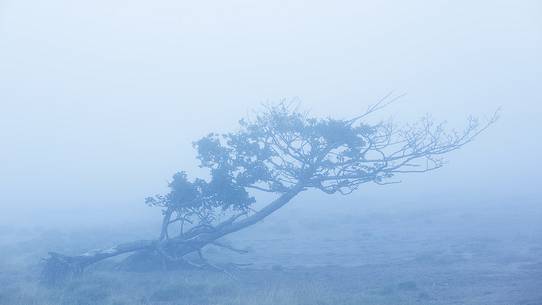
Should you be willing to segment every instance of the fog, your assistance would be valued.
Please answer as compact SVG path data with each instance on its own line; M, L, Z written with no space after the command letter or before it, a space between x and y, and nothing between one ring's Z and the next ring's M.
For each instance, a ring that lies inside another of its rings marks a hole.
M438 210L469 213L473 209L482 214L496 212L495 227L535 223L542 210L539 173L542 168L540 136L542 53L542 5L540 1L258 1L134 1L0 0L0 225L4 228L54 228L68 232L74 228L99 229L105 227L122 234L122 228L159 231L160 209L146 207L143 198L165 191L173 173L184 169L193 178L206 175L199 165L192 142L209 133L237 130L238 120L262 109L262 104L292 101L315 116L349 118L361 113L391 91L404 97L371 117L373 121L390 118L405 124L430 113L436 121L447 121L450 127L461 127L469 114L485 120L500 108L500 119L472 143L446 156L449 164L434 172L400 176L401 184L381 186L367 183L349 197L310 192L294 200L275 216L295 223L300 215L323 225L336 213L357 219L358 224L371 220L369 216L392 211L402 215ZM529 227L531 236L541 236L540 227Z
M182 3L175 1L95 1L83 3L68 1L3 1L0 7L0 102L0 109L2 222L17 221L49 223L48 215L58 221L95 221L118 222L138 219L148 213L142 198L163 191L172 173L182 169L196 177L198 170L191 142L208 133L234 130L239 119L258 109L261 103L295 99L312 114L345 118L361 112L391 90L407 96L375 117L408 122L429 112L437 119L460 125L469 113L484 118L502 106L502 119L476 142L449 156L449 166L428 175L403 177L403 185L362 188L356 195L369 203L414 201L437 195L452 205L455 201L538 200L541 191L536 187L542 149L538 140L541 96L538 83L542 71L541 8L539 1L464 1L366 2L342 1L331 5L327 2L279 1L258 4L245 1Z

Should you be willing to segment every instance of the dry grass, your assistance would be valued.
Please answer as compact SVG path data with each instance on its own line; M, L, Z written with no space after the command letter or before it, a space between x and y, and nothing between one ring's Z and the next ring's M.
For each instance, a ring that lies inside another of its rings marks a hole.
M516 216L508 209L500 211L494 209L474 210L467 214L442 212L416 215L375 214L365 213L365 219L352 218L339 222L313 222L307 218L288 223L282 220L278 224L271 221L258 225L257 231L237 234L237 243L251 249L250 253L241 257L210 248L206 254L215 262L253 262L259 269L230 270L235 279L221 272L200 270L140 273L113 270L114 262L106 261L61 287L49 288L40 285L38 280L39 268L35 263L51 249L66 253L78 253L83 249L112 245L119 241L131 240L131 236L118 236L96 232L25 232L10 230L0 231L0 305L362 305L404 305L413 304L436 305L462 304L477 305L542 305L542 234L541 212L538 206L530 210L517 210ZM273 264L284 265L273 268Z
M300 268L268 270L247 269L230 271L235 277L214 271L197 270L138 273L131 272L94 270L57 288L48 288L39 284L34 273L0 274L0 304L5 305L211 305L330 305L340 304L349 305L369 304L396 305L419 304L471 304L542 305L542 294L534 288L540 284L541 268L523 276L507 276L497 272L484 274L475 271L452 272L454 265L435 269L434 265L415 262L408 266L385 266ZM438 274L444 270L449 270L443 274Z

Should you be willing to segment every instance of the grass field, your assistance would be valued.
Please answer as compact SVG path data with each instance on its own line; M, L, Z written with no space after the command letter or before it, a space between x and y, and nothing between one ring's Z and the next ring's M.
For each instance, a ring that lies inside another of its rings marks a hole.
M327 218L301 217L294 221L287 221L288 211L247 231L231 237L230 241L249 250L250 254L240 255L211 247L205 251L208 258L227 269L226 273L213 270L161 270L150 272L132 272L115 270L116 260L105 261L88 270L82 276L56 288L46 288L39 283L39 258L51 249L71 253L98 246L105 246L131 237L127 233L116 235L99 231L92 232L67 230L46 231L40 230L23 230L4 227L1 234L0 271L0 304L13 305L99 305L160 304L166 305L257 304L319 305L330 304L395 304L542 305L542 225L540 209L536 206L519 210L478 208L457 213L445 210L414 210L398 213L393 212L363 213L357 216L343 216L340 221L333 221L337 216ZM229 262L252 263L249 267L232 268Z

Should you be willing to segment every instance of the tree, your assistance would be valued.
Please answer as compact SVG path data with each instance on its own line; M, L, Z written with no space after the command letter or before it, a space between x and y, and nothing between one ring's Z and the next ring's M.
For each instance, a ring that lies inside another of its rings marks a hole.
M71 256L53 253L47 258L42 275L45 281L53 282L81 272L86 267L100 260L127 252L152 251L168 261L181 261L189 263L184 256L193 252L201 253L202 248L211 244L239 251L219 241L222 237L253 225L282 207L303 191L314 188L328 194L350 194L362 184L370 182L381 184L397 183L396 176L408 173L422 173L437 169L444 165L443 155L460 148L471 141L498 119L496 114L483 124L471 117L462 131L447 130L443 123L437 124L427 116L413 124L399 127L391 121L384 121L374 124L367 123L365 118L389 104L383 100L368 108L363 114L350 119L314 118L285 103L267 107L252 119L241 120L239 130L223 134L212 133L193 143L201 166L209 171L209 178L190 180L185 172L176 173L169 185L169 193L146 198L147 205L162 208L163 219L159 237L155 240L143 240L119 245L110 249L90 251L81 255ZM259 210L254 210L255 194L259 192L271 193L277 197Z

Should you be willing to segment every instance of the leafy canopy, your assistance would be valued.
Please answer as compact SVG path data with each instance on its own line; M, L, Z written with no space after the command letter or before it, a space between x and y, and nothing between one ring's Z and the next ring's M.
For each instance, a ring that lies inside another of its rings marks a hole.
M239 130L223 134L211 133L194 143L201 167L208 169L210 174L209 182L202 179L188 180L184 172L174 174L168 195L147 198L147 204L172 208L185 218L196 217L198 222L211 222L218 214L232 211L248 213L255 200L249 193L250 189L279 194L285 193L294 188L315 188L329 194L339 193L347 195L364 183L371 182L382 184L398 182L391 179L398 174L435 170L443 165L442 155L462 147L497 119L496 114L485 125L470 117L463 131L446 130L443 124L437 124L427 117L414 124L399 128L393 122L365 123L365 117L387 105L380 103L372 106L363 114L352 119L314 118L290 105L282 103L274 106L268 106L254 118L241 120Z

